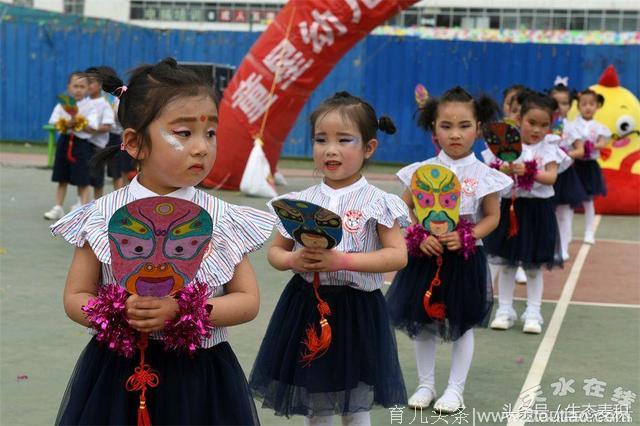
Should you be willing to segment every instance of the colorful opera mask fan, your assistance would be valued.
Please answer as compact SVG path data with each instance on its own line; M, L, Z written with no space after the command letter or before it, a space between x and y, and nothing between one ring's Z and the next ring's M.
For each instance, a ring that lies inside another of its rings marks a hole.
M340 243L342 236L342 222L338 215L320 206L306 201L287 199L278 199L271 204L287 232L300 244L309 249L331 249ZM300 362L306 366L329 350L332 339L332 330L327 317L331 315L330 305L319 296L320 280L318 271L313 273L313 288L317 303L317 308L319 316L319 334L316 330L314 323L307 325Z
M500 160L510 163L514 161L520 156L522 149L520 133L517 127L511 123L503 122L494 122L488 124L483 127L483 136L491 152Z
M417 169L413 174L410 187L414 204L415 212L419 222L430 234L437 236L454 231L459 221L461 186L459 180L453 172L445 167L433 164L428 164ZM428 316L436 320L444 321L446 317L446 305L441 302L432 302L431 297L436 288L441 285L440 272L443 261L442 254L436 257L437 270L435 274L423 296L423 307Z
M428 164L417 169L412 176L411 185L411 190L414 203L415 212L420 224L431 234L440 235L454 230L459 220L459 214L461 191L461 186L459 180L453 172L445 167L433 164Z
M163 196L140 199L128 204L117 210L110 219L108 229L113 272L117 282L131 294L160 297L172 295L188 284L194 279L211 239L212 229L212 218L205 209L189 201L170 197Z
M73 117L78 113L78 106L76 100L70 96L66 93L58 94L58 99L64 111Z
M429 94L425 86L420 83L416 85L414 92L415 101L420 108L424 107L429 97Z
M323 248L330 249L336 246L340 243L342 236L342 225L341 218L336 214L318 205L305 201L286 199L278 199L271 204L287 232L300 244L308 248Z

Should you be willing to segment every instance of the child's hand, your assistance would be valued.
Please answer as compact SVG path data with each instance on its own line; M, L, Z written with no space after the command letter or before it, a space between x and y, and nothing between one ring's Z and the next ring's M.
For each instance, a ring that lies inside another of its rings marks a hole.
M440 243L450 251L454 251L458 250L462 247L459 233L455 231L451 232L448 232L439 236L438 239Z
M172 297L169 296L160 298L157 297L132 295L126 301L127 316L129 319L129 324L135 329L141 332L151 332L163 330L165 326L165 321L175 319L179 307L177 301Z
M503 173L509 175L512 173L512 168L510 164L508 163L502 163L499 170Z
M308 255L308 249L304 248L290 252L289 257L287 264L290 269L296 272L312 272L316 270L309 268L313 262Z
M512 173L518 176L522 176L525 174L526 168L524 163L516 163L512 164Z
M442 244L438 240L438 238L432 235L430 235L420 243L420 248L423 252L429 256L438 256L442 254L444 250Z
M307 263L307 267L310 271L317 272L333 272L341 270L348 270L350 265L350 255L347 253L332 249L322 249L316 248L314 249L304 249L305 253L305 258L312 263Z

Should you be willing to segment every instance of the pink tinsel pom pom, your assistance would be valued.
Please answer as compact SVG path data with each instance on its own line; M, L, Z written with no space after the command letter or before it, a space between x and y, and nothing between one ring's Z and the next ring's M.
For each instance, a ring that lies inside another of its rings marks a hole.
M165 350L179 349L186 350L190 353L194 353L201 345L201 341L210 337L213 326L210 320L206 307L209 296L208 286L204 283L197 281L195 283L182 289L176 296L179 308L176 318L170 321L166 321L164 331L165 335L164 346Z
M534 159L530 161L525 161L525 172L523 176L518 176L517 181L517 187L526 191L531 191L535 182L535 178L538 172L537 163Z
M587 160L592 158L592 157L594 150L594 142L588 140L584 142L584 152L583 159Z
M500 169L502 165L502 161L498 159L496 159L490 163L489 166L494 169L499 170L501 170Z
M91 299L82 309L93 328L97 331L96 338L99 341L107 344L109 349L119 353L128 358L132 357L135 351L138 334L128 323L126 313L125 303L128 297L127 291L123 288L115 284L109 284L99 287L97 296Z
M476 250L476 240L473 235L473 229L475 224L467 220L461 219L456 228L456 232L457 231L460 237L461 247L459 251L464 257L466 261Z
M420 248L422 241L427 238L429 234L422 225L418 224L413 224L406 229L405 239L409 256L420 257L426 256L425 255Z

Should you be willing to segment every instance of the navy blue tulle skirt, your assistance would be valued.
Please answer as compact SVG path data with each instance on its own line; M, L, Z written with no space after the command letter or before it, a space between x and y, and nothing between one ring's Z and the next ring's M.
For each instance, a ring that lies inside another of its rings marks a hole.
M416 257L410 256L407 266L397 273L387 294L386 298L392 325L412 338L424 332L438 335L446 341L456 340L472 327L486 327L493 302L491 279L483 246L478 246L477 251L466 260L460 254L446 250L442 256L443 260L440 273L441 285L432 288L431 303L443 302L446 307L445 320L434 320L427 315L423 305L423 298L437 270L436 257Z
M155 388L147 388L146 401L152 425L250 425L259 424L256 409L243 372L229 344L224 342L207 349L199 349L193 356L180 352L166 352L158 342L150 341L146 353L146 362L159 374L159 385ZM125 383L140 361L137 353L131 360L115 354L93 338L81 354L67 388L56 421L56 425L136 425L140 392L126 392Z
M554 207L550 198L543 199L537 198L515 198L515 210L519 227L518 234L511 238L508 237L510 222L509 211L511 202L511 198L502 198L500 222L497 228L483 240L487 251L490 263L514 266L521 266L526 269L531 269L545 266L549 269L556 267L562 267L563 263L560 254L560 241L557 221L554 211Z
M320 286L319 294L329 304L332 314L327 318L332 330L332 342L327 352L306 366L300 362L306 328L310 323L318 324L319 317L312 285L296 274L284 289L272 316L249 379L249 385L255 397L262 402L262 407L273 409L276 415L330 416L368 411L375 405L388 407L407 403L406 389L397 355L397 347L393 330L390 325L385 300L380 290L366 292L347 286Z
M572 166L558 175L554 187L555 196L551 199L554 205L564 205L577 206L590 199L589 195L586 192L578 175L574 166Z
M607 190L603 175L600 166L596 160L576 160L574 166L586 193L591 197L598 195L607 195Z

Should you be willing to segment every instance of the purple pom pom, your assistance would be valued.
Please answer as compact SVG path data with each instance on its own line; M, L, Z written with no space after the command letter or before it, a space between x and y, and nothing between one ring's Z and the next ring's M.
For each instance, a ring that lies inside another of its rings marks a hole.
M420 248L420 244L427 238L429 234L423 226L419 224L413 224L406 229L405 240L407 246L408 254L413 257L424 257L425 255Z
M473 229L475 224L467 220L461 219L456 228L456 230L460 236L461 248L459 251L464 257L466 261L476 250L476 240L473 235Z
M197 281L193 284L182 289L177 295L177 300L179 307L177 317L173 320L166 322L164 331L165 335L164 346L165 350L179 349L188 351L193 354L201 345L202 339L206 339L210 337L213 326L209 318L209 313L206 308L207 302L210 296L207 284Z
M517 176L517 187L526 191L531 191L535 182L535 178L538 172L537 163L534 159L530 161L525 161L525 172L523 176Z

